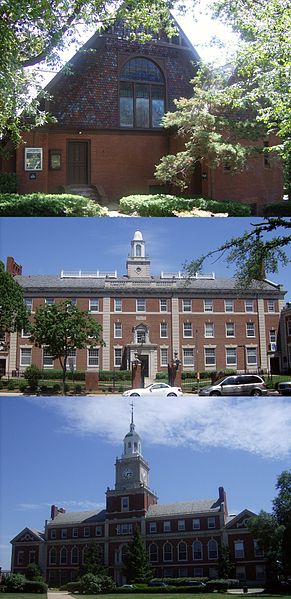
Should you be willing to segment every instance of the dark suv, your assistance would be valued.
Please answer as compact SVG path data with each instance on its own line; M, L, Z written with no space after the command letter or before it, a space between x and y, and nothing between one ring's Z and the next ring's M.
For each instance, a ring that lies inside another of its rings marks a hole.
M241 374L243 375L227 376L222 378L215 382L213 385L201 388L199 392L199 396L243 396L256 396L267 395L267 387L262 377L254 374Z

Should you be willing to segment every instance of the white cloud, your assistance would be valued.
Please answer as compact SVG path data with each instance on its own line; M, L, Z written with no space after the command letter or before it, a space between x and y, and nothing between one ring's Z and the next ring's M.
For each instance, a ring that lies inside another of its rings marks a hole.
M282 459L291 454L291 400L275 397L269 398L229 398L225 399L209 398L152 398L135 401L134 418L137 430L147 444L177 447L182 446L201 451L212 448L226 448L230 450L241 450L267 458ZM92 397L90 398L62 398L36 399L38 405L58 411L63 419L62 429L69 433L80 434L96 434L102 437L105 441L119 445L121 440L128 429L130 418L130 400L122 398Z

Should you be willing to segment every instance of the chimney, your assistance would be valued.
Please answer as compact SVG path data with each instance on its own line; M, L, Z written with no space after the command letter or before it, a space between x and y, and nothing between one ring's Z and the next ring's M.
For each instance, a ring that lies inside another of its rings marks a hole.
M227 502L226 495L225 491L223 487L219 487L219 501L221 505L221 509L223 510L226 515L228 515Z
M59 513L64 513L67 511L63 508L59 508L55 505L52 505L51 508L51 520L54 520Z
M21 275L22 273L22 266L16 263L13 257L9 256L7 257L6 266L6 272L12 275L12 276Z

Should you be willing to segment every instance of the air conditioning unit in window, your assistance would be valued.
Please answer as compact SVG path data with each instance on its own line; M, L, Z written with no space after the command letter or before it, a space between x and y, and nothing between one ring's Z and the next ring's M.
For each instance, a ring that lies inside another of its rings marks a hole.
M277 346L276 342L271 342L270 345L270 351L275 352L277 350Z

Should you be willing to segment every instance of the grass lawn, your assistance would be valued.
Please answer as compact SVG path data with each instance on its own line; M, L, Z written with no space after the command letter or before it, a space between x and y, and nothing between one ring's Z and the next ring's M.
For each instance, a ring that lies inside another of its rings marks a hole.
M0 595L1 599L47 599L47 595L42 593L11 593L1 592Z
M192 594L190 590L189 593L170 593L172 592L164 593L133 593L107 594L95 596L99 599L116 599L120 596L124 597L127 599L130 597L136 599L156 599L160 598L165 599L190 599L191 596L194 599L214 599L217 597L220 599L229 599L239 597L248 597L251 593L247 595L243 594L243 592L240 594L218 593L193 593ZM276 595L259 593L255 593L251 596L261 597L268 599L276 599L280 597L289 598L291 597L291 595L286 595L280 594ZM81 595L82 599L92 599L93 595ZM71 595L75 598L79 596L76 594Z

